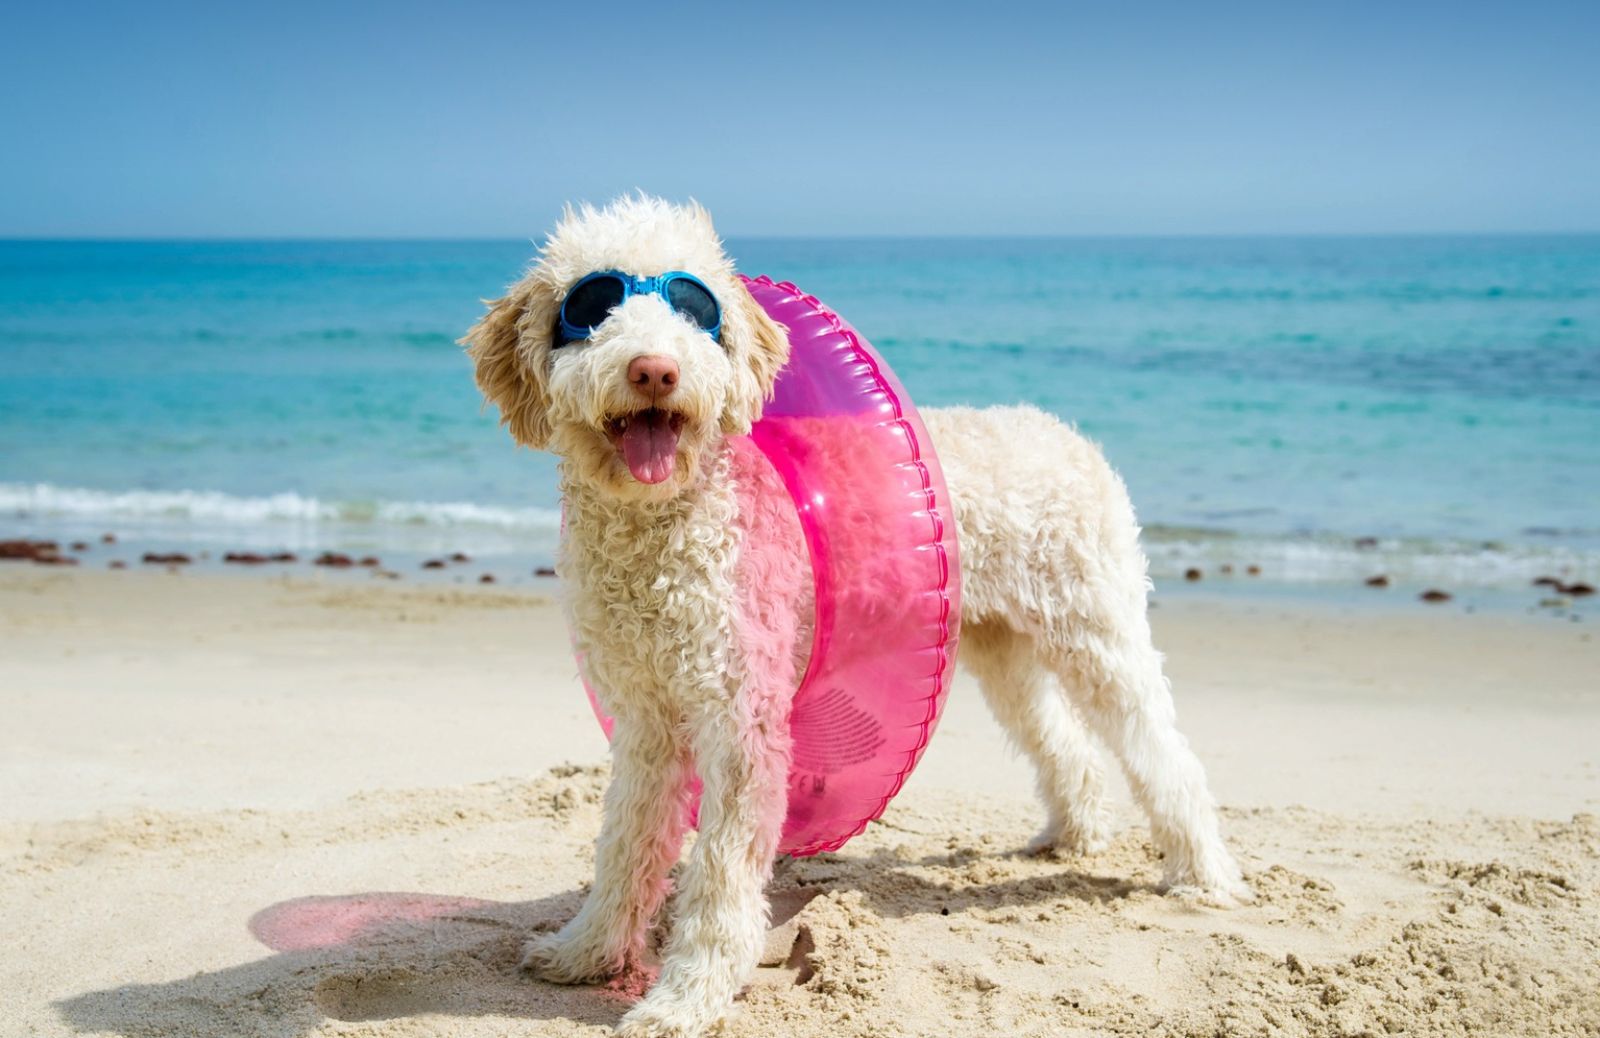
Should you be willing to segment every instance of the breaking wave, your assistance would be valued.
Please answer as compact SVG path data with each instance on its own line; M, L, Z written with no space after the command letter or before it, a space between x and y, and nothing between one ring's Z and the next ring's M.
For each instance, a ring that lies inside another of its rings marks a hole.
M547 532L559 530L560 511L538 507L514 508L460 502L400 501L326 501L289 492L258 496L239 496L213 491L110 491L39 484L0 483L0 512L31 517L118 520L122 519L189 520L199 523L253 525L280 523L310 524L373 523L453 527L480 527Z

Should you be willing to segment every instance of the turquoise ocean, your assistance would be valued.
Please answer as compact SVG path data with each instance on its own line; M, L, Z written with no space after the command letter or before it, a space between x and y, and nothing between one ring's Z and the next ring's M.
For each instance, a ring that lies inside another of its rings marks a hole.
M1192 567L1261 565L1265 581L1344 584L1378 570L1407 581L1512 586L1549 571L1591 580L1600 574L1600 236L1502 237L850 240L730 240L742 270L794 281L841 311L887 358L919 405L1031 402L1072 421L1102 445L1131 486L1158 579ZM522 573L551 559L560 520L553 459L515 447L482 406L456 339L533 255L528 241L12 242L0 242L0 535L83 538L114 530L124 542L196 549L360 550L406 559L457 549Z

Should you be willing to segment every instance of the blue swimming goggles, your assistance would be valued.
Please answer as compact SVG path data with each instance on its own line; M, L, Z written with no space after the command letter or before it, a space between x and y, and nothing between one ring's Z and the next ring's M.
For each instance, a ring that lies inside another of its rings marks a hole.
M684 316L715 339L719 336L721 317L719 304L709 288L692 274L681 271L671 271L652 277L637 277L614 269L588 274L575 283L563 300L559 313L555 347L589 338L612 311L633 295L648 294L659 296L676 312Z

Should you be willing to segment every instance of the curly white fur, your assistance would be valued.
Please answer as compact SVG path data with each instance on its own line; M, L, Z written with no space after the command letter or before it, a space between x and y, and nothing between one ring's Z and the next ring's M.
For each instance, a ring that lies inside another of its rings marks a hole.
M724 1016L755 965L768 912L764 895L785 809L789 703L807 639L810 579L800 552L772 552L759 546L799 543L793 514L755 503L779 498L758 455L733 434L749 430L787 356L787 338L743 290L704 210L638 195L599 209L568 210L535 264L465 337L480 386L519 442L559 454L567 527L559 564L585 675L615 719L613 767L591 893L578 915L557 933L530 942L523 965L549 981L584 982L612 975L639 961L681 848L691 767L703 780L699 831L673 902L671 932L657 984L621 1021L625 1036L698 1035ZM1048 823L1033 846L1068 853L1091 851L1106 841L1101 773L1083 725L1114 751L1149 820L1169 885L1227 902L1251 896L1222 840L1201 766L1175 727L1173 701L1146 623L1147 569L1126 489L1095 446L1056 419L1030 407L923 411L947 478L959 530L963 588L961 653L1010 737L1036 765ZM652 296L630 297L584 342L554 348L551 333L563 294L585 273L605 269L693 272L710 286L725 310L720 343ZM682 425L670 478L653 485L636 480L619 452L616 423L648 406L669 407ZM641 356L666 357L681 375L670 395L646 401L629 381L629 364Z

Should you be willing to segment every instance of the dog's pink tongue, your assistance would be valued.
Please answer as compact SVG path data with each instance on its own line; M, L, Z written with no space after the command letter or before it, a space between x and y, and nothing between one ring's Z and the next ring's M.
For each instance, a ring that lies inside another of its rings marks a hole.
M651 411L635 415L620 437L624 460L634 477L644 484L657 484L669 478L674 470L678 433L671 426L668 416L661 411Z

